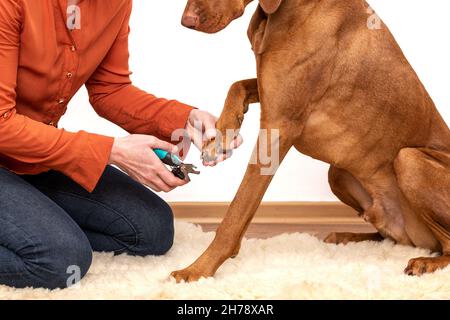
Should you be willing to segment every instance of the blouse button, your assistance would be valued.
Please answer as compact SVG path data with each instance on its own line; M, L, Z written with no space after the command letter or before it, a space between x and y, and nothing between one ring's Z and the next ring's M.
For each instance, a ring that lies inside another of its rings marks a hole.
M61 99L58 99L57 103L60 105L63 105L65 103L65 99L63 98L59 98Z
M66 74L67 78L69 78L69 79L73 77L73 73L69 72Z
M52 121L48 123L48 125L53 126L55 126L55 123Z
M73 52L77 51L76 50L76 48L73 44L71 47L70 45L70 50Z
M10 113L10 111L8 111L3 114L3 118L5 118L5 119L9 117Z

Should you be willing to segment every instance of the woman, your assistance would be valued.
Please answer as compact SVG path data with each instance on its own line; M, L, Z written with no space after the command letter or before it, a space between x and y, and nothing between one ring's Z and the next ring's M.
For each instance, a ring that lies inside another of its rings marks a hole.
M172 133L178 129L186 129L190 138L197 134L194 123L202 121L201 131L214 128L216 120L212 115L176 101L159 99L131 85L128 64L128 35L132 0L99 1L95 0L1 0L0 5L0 266L0 284L19 287L63 288L81 279L89 269L93 250L144 256L165 254L173 244L173 218L171 210L165 202L145 187L167 192L186 183L172 175L151 150L158 147L175 153L178 149L170 142ZM82 85L86 85L92 105L99 115L119 125L132 135L120 139L84 132L72 133L57 128L58 121L64 113L68 102ZM121 168L126 174L110 166L112 164ZM234 147L242 142L235 140Z

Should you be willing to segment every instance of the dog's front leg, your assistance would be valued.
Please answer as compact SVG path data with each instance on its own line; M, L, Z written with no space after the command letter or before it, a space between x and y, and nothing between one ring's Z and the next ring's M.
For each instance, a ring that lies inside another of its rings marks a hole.
M289 150L292 145L289 136L278 130L280 126L264 127L265 131L260 136L251 162L248 167L245 176L235 197L229 208L225 217L218 229L214 240L202 256L195 261L191 266L183 270L173 272L172 275L178 282L183 281L195 281L202 277L210 277L214 275L217 269L221 266L224 261L238 253L241 241L249 225L278 166ZM263 154L270 155L272 163L268 163L267 159ZM267 171L269 164L271 169Z
M222 113L216 125L216 128L220 134L220 140L215 138L211 141L207 142L203 149L203 159L211 161L217 158L218 153L225 152L230 148L230 144L232 141L238 134L244 119L244 115L248 110L249 104L255 103L259 102L258 84L257 79L249 79L237 82L232 85L229 90Z

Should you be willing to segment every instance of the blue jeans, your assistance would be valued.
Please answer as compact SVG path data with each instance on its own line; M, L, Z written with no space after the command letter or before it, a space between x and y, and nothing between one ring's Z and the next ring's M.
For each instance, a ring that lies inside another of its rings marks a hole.
M63 288L73 284L87 273L92 261L92 251L123 253L140 256L165 254L172 246L174 237L173 214L168 204L148 189L117 169L108 166L93 193L89 193L73 181L62 174L54 171L32 176L20 176L0 167L0 284L18 288L28 287Z

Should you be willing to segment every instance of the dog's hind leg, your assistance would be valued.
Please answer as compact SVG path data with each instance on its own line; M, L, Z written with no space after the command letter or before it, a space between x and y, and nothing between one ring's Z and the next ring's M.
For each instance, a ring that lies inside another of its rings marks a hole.
M444 268L450 264L450 154L447 152L423 148L405 148L400 151L395 161L394 165L399 185L406 198L410 203L416 213L436 238L441 246L442 256L436 257L426 257L411 259L404 272L410 275L419 275L431 272Z
M356 210L359 214L363 214L364 211L369 209L372 205L372 198L357 179L352 174L345 170L334 166L330 166L328 177L330 186L334 194L344 203ZM352 233L344 232L342 233L332 232L325 238L324 242L336 244L346 244L349 242L374 241L381 241L384 239L380 233Z

